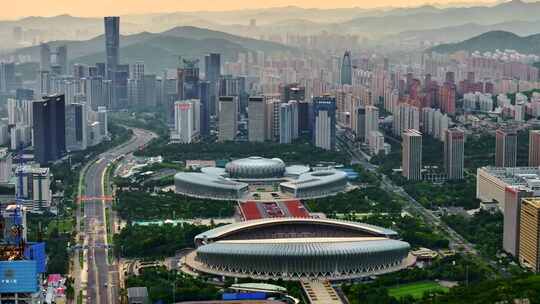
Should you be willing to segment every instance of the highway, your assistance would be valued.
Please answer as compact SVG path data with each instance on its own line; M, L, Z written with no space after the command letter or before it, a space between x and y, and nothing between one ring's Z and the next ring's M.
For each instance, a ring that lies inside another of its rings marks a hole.
M134 136L125 144L115 147L100 155L88 167L84 177L84 189L82 199L84 205L83 214L84 229L80 232L84 239L84 247L86 252L83 269L86 280L86 303L97 304L108 304L119 303L119 280L118 265L114 263L108 264L108 251L105 207L111 203L104 198L105 188L111 185L104 185L105 172L108 166L119 157L136 151L158 135L142 129L133 129Z

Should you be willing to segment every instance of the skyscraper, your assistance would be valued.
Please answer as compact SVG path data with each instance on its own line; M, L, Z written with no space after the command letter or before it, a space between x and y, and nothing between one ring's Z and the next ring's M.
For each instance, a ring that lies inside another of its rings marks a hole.
M517 151L517 134L514 130L500 129L496 131L496 145L495 166L500 167L516 167Z
M211 83L208 81L200 81L200 104L201 102L200 109L200 133L201 137L207 137L210 133L210 112L209 110L211 101L210 92Z
M298 138L298 105L297 101L290 101L287 103L280 103L279 124L280 127L279 140L280 143L292 143L294 139Z
M173 133L171 136L171 140L181 143L191 143L195 136L196 130L194 115L195 111L195 104L194 100L186 100L184 101L179 101L175 102L174 106L175 120L175 127Z
M177 70L177 88L178 98L182 100L187 99L199 99L199 80L200 82L199 73L198 60L189 60L183 59L183 67Z
M368 139L368 138L372 131L376 131L375 132L379 131L379 109L375 106L366 106L365 109L365 126L364 131L365 129L364 139L367 143Z
M2 62L1 64L0 62L0 92L6 93L10 93L16 89L16 83L15 64L13 63L6 63Z
M120 17L104 17L105 31L106 57L106 75L107 79L114 81L114 73L116 69L119 64L119 58L120 36Z
M366 139L366 110L364 106L359 106L356 110L357 119L356 122L356 129L355 131L356 135L356 139L359 141L365 141Z
M235 139L237 130L238 110L238 98L235 96L221 96L219 99L219 126L218 141L222 142L227 141L232 141Z
M418 130L410 129L404 131L402 138L402 174L406 179L414 181L418 181L422 180L422 175L421 171L422 167L422 134Z
M88 123L88 108L85 104L75 103L70 104L66 105L66 120L65 124L66 140L66 147L68 151L78 151L87 149Z
M326 96L321 97L314 97L313 100L313 139L314 145L323 149L330 150L335 150L336 130L336 100L334 97Z
M56 48L56 65L59 66L60 71L62 75L63 75L67 74L68 66L68 52L67 47L66 45L62 45Z
M51 69L51 52L50 47L47 43L44 43L40 44L40 71L50 71Z
M265 126L266 120L266 116L265 101L263 96L253 96L249 98L248 105L248 119L249 117L248 126L248 138L250 142L262 142L266 140L266 130Z
M341 84L344 85L352 85L352 64L351 55L349 51L346 51L344 54L341 67Z
M54 95L45 97L41 100L33 102L33 117L34 139L34 157L41 165L45 165L62 157L66 153L65 114L65 106L64 95Z
M463 179L464 155L464 133L462 130L455 128L445 130L444 153L444 164L446 175L449 180L458 180Z
M533 167L537 167L540 166L540 130L531 130L529 133L529 166Z
M207 105L207 109L210 115L216 115L217 102L218 90L218 85L221 74L221 55L218 53L212 53L205 56L205 75L206 79L209 83L209 102Z
M526 198L522 200L520 216L520 224L519 228L520 233L519 238L519 261L522 266L530 269L535 272L540 272L540 198Z

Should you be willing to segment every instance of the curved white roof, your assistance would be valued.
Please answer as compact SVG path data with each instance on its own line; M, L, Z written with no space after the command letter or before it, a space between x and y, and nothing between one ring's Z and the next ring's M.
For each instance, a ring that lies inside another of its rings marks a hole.
M316 223L346 227L374 234L380 236L397 236L396 232L392 230L376 226L363 223L345 221L330 219L306 218L264 218L266 219L249 220L251 221L240 222L218 227L202 233L195 237L196 240L211 239L216 239L228 234L238 231L254 227L272 224L301 223Z
M252 178L258 178L282 176L285 170L285 163L281 159L277 158L270 159L256 156L234 160L226 164L225 168L226 172L230 174L231 177Z
M189 184L195 185L199 185L209 187L209 186L217 188L225 189L238 190L244 188L248 186L248 184L227 179L220 176L212 175L203 173L183 172L175 174L174 178L175 180L182 181Z
M322 171L315 171L301 174L297 180L286 182L281 183L281 185L286 187L293 188L309 188L314 187L323 186L329 183L335 182L347 179L347 175L345 172L338 170L326 170Z

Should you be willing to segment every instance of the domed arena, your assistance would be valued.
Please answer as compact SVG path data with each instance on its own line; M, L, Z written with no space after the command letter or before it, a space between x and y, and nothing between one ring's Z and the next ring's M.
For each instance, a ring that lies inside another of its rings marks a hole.
M195 241L197 249L186 257L186 265L194 271L201 273L232 277L245 278L299 280L305 278L316 278L332 280L352 279L392 272L402 269L414 263L414 259L409 253L410 245L397 239L397 233L391 230L366 224L326 219L304 218L269 218L231 224L213 229L196 236Z

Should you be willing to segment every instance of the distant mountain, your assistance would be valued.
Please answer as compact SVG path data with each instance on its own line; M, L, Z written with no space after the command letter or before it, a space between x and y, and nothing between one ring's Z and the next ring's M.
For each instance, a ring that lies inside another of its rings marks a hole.
M137 34L121 36L121 52L122 63L130 64L141 60L146 63L148 73L160 73L163 69L178 66L178 56L196 58L201 58L205 55L212 52L220 52L225 59L236 59L239 52L262 51L268 54L283 53L297 53L298 49L272 42L241 37L221 32L193 27L177 27L161 33L151 33L145 32ZM71 63L79 63L92 64L105 61L105 46L104 35L84 41L56 41L50 42L51 48L63 44L67 45L69 58ZM30 57L34 61L39 61L39 46L18 49L14 54Z
M540 20L532 21L511 21L487 25L483 25L475 23L467 23L462 25L447 27L425 30L419 30L405 31L398 34L387 37L386 39L395 39L403 41L414 42L414 41L418 43L425 41L429 41L433 43L453 43L462 41L490 31L505 31L514 33L521 36L528 36L539 32L540 24Z
M540 13L540 2L533 2L529 3L518 0L515 0L490 7L485 6L438 9L429 11L403 15L390 15L371 17L364 17L356 18L341 24L350 31L362 31L383 34L393 34L405 31L416 30L425 30L463 25L469 23L473 23L483 25L487 25L511 21L517 18L522 21L534 21L539 19Z
M537 34L523 37L506 31L491 31L458 43L447 44L443 44L430 49L430 51L441 53L450 53L458 51L470 51L468 52L478 51L482 52L489 51L509 49L513 49L521 53L530 54L536 54L540 53L540 34Z

